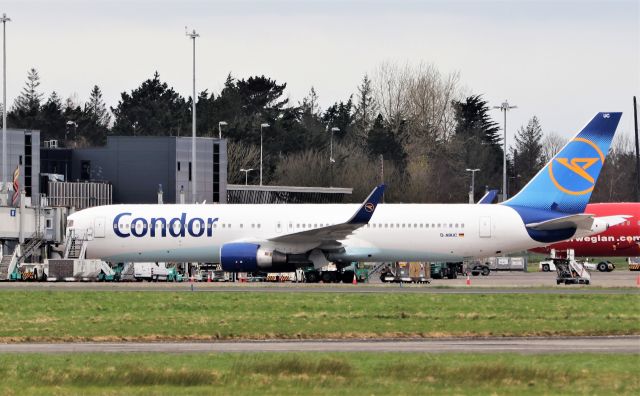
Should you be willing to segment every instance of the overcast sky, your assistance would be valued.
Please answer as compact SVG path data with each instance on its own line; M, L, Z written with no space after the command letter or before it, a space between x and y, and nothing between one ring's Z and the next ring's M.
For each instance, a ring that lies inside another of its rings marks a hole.
M499 105L505 98L519 107L511 112L507 121L510 135L533 115L539 116L545 132L553 131L570 137L598 111L625 111L619 130L630 135L633 128L632 95L640 95L640 9L638 0L582 1L384 1L244 0L228 1L200 0L67 1L3 0L0 10L13 20L7 24L7 99L9 108L25 83L28 68L34 67L39 71L45 96L55 89L63 98L76 94L84 102L94 84L101 86L107 105L116 106L121 91L130 91L158 70L162 79L187 98L191 92L191 44L185 35L185 25L201 34L197 42L197 89L219 92L228 73L240 78L263 74L287 84L287 95L296 104L315 86L323 108L354 93L364 74L372 72L381 62L389 60L412 63L433 63L444 73L459 71L466 93L482 93L491 104ZM499 111L495 111L495 121L502 121Z

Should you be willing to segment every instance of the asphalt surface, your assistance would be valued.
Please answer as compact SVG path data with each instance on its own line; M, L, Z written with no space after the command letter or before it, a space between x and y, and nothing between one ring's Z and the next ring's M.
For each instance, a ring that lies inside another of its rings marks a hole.
M640 336L620 336L616 337L529 338L442 339L401 341L389 340L336 341L332 340L296 341L204 342L122 343L36 343L0 344L0 353L89 353L93 352L110 353L236 353L263 352L395 352L418 353L498 353L543 354L580 352L622 354L640 354Z
M617 270L607 273L591 272L591 285L556 285L556 272L545 273L541 272L493 272L488 276L473 276L469 278L470 286L466 285L467 279L462 276L457 279L433 279L430 284L382 284L377 277L373 277L369 283L355 285L349 284L320 284L251 282L253 283L185 282L178 283L156 282L5 282L0 283L0 290L70 290L93 291L180 291L211 292L279 292L383 293L394 292L448 294L512 294L516 293L533 294L619 294L640 293L638 284L640 273L626 270Z

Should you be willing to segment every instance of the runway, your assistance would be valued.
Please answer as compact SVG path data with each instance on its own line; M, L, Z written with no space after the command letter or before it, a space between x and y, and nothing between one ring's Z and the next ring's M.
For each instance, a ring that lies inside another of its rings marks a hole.
M397 341L393 340L370 340L348 341L323 340L305 341L254 341L232 342L183 342L143 343L36 343L0 344L0 353L101 353L239 353L262 352L394 352L417 353L513 353L526 354L585 353L640 354L640 336L617 336L613 337L522 338L443 339Z

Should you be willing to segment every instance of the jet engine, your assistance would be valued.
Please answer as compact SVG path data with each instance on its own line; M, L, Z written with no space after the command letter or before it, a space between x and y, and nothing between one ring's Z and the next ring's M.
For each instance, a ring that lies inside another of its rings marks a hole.
M305 254L286 254L276 250L263 247L255 243L245 243L240 242L224 244L221 248L220 258L222 269L229 272L254 272L258 271L269 272L289 272L293 271L302 264L308 261Z

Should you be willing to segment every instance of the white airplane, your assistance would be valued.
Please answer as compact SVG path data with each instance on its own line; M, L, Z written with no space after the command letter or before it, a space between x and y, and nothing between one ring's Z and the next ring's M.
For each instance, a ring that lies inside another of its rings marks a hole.
M114 205L89 208L68 216L68 238L86 239L86 257L115 262L204 262L221 263L224 270L236 272L271 271L278 272L313 264L317 269L329 262L376 261L460 261L469 257L486 256L529 249L580 236L592 235L624 220L624 216L597 217L583 213L603 164L621 115L613 113L599 113L513 198L498 205L442 204L379 204L385 185L377 186L362 204L216 205Z

